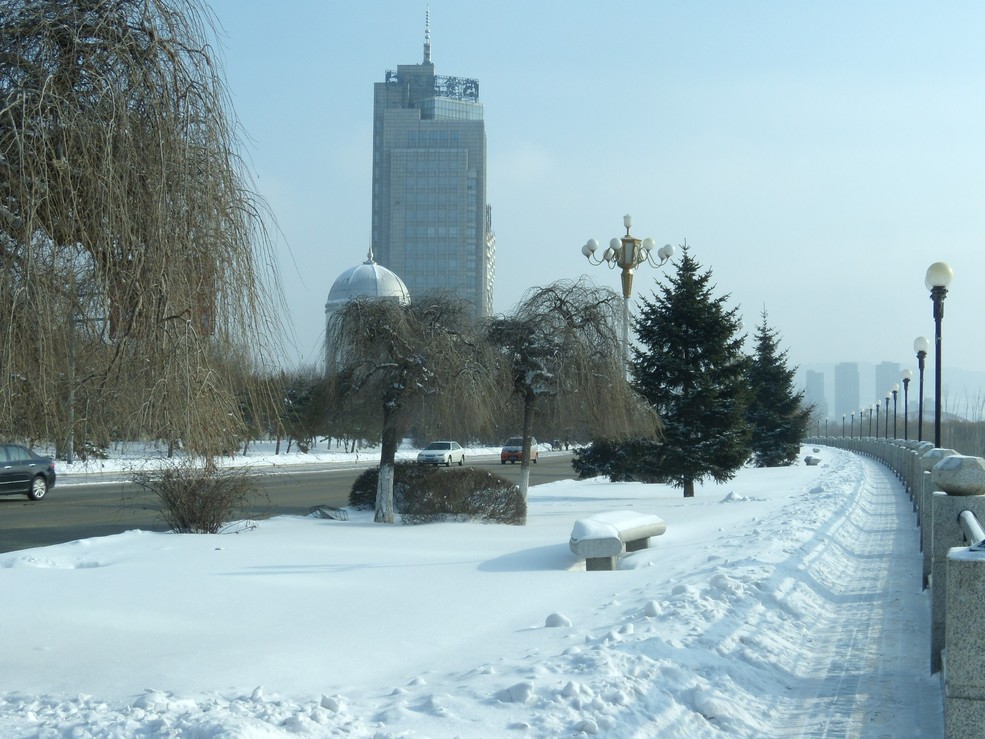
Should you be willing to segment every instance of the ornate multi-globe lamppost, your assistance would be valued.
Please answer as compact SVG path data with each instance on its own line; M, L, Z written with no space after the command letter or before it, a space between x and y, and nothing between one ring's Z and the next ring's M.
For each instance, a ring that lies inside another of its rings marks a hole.
M935 323L935 403L934 440L935 448L941 448L941 412L942 408L941 395L941 347L942 343L941 330L943 315L943 303L947 293L947 288L953 278L953 270L949 265L943 262L935 262L928 268L925 278L925 285L930 291L933 304L933 312Z
M632 295L633 279L635 269L645 262L654 267L659 267L667 263L674 253L674 247L668 243L656 251L657 261L651 253L655 245L653 238L638 239L630 234L632 219L627 213L623 219L626 235L610 239L609 245L600 258L595 255L600 245L593 237L582 248L583 255L594 265L606 264L610 269L621 268L621 282L624 301L623 310L622 343L623 363L624 369L628 374L629 364L629 303Z
M922 441L923 410L924 392L924 382L925 360L930 348L930 342L925 336L919 336L914 341L914 348L918 363L918 371L919 375L918 380L918 441Z
M904 404L904 441L908 440L908 387L912 377L912 371L908 368L901 371L901 379L903 384Z

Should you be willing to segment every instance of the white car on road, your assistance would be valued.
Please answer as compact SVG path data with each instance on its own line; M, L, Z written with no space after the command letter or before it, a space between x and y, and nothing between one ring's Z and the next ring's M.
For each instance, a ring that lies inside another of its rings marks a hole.
M419 452L417 459L418 464L429 464L451 466L452 463L456 463L460 466L464 465L465 459L465 450L461 445L454 441L436 441L431 443Z

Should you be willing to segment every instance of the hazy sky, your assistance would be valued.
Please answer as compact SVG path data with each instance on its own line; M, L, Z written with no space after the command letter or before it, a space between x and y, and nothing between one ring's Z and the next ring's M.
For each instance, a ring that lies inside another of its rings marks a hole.
M913 339L935 331L924 271L934 261L948 261L956 273L945 305L943 366L975 371L985 368L985 56L985 3L766 1L531 2L527 0L330 2L325 0L214 0L229 86L237 116L250 137L246 149L261 194L269 201L283 235L276 247L296 341L289 362L319 359L326 295L339 273L363 261L370 243L372 87L390 68L422 61L425 9L430 6L432 57L438 74L477 78L485 115L488 151L488 194L497 240L496 311L509 312L529 287L584 274L618 291L618 273L587 264L579 249L590 236L604 243L622 233L622 215L633 214L635 235L677 245L687 240L694 258L713 272L718 294L730 294L751 331L765 307L793 363L894 361L914 367ZM643 265L636 279L636 294L652 292L663 271Z

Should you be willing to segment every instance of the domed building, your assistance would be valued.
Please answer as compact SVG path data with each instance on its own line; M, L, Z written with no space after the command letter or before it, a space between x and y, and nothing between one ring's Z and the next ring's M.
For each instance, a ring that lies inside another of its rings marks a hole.
M410 294L403 280L393 272L375 262L371 248L365 262L343 272L336 280L329 292L325 307L326 321L326 370L330 365L334 342L330 328L332 315L349 301L356 298L372 298L396 300L403 305L408 305L411 301Z

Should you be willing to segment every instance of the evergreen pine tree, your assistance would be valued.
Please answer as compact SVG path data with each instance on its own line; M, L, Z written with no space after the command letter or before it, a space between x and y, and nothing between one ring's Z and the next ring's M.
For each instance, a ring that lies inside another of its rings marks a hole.
M728 295L716 298L712 294L711 271L702 272L685 245L675 275L669 277L669 284L661 284L651 300L642 299L635 327L640 347L634 350L633 381L637 390L655 409L664 423L664 439L654 447L647 471L652 476L661 476L684 490L684 497L694 497L694 483L709 477L720 483L730 479L749 457L750 430L746 417L749 393L746 378L746 360L741 351L740 321L736 309L727 309Z
M751 444L755 466L768 467L789 465L795 461L811 415L812 407L803 405L803 391L794 392L794 377L797 367L787 367L787 352L780 350L776 331L768 326L766 309L763 309L761 324L757 327L755 355L749 361L748 380L752 395L747 417L752 428Z

